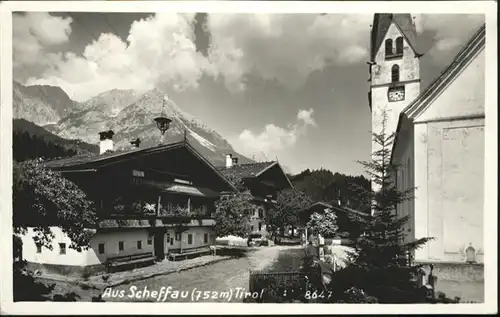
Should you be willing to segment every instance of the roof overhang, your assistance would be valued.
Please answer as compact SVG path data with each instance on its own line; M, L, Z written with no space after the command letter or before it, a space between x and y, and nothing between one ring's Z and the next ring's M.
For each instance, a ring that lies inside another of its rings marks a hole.
M231 191L237 191L236 187L204 157L193 148L188 142L183 141L180 142L132 151L127 152L104 155L101 157L98 156L87 161L78 162L64 166L50 166L59 161L63 161L65 160L50 161L46 162L46 166L52 170L64 173L75 172L95 172L102 168L121 163L139 158L161 153L165 153L176 149L185 148L199 160L212 170L214 174L225 183Z

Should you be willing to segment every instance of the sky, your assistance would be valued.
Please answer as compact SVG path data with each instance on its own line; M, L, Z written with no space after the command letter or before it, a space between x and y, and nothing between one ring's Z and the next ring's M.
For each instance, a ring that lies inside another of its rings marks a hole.
M237 152L258 160L279 160L289 172L297 173L305 169L327 168L334 172L358 175L364 172L357 160L369 160L371 147L371 115L368 104L368 59L370 28L373 15L337 14L237 14L55 13L38 12L15 14L13 18L13 63L15 80L27 85L42 84L60 86L73 100L84 101L110 89L132 89L145 90L160 86L168 91L169 96L186 112L198 118L229 141ZM415 16L420 53L426 54L421 58L421 89L425 88L452 60L454 56L484 21L484 15L462 15L433 14Z

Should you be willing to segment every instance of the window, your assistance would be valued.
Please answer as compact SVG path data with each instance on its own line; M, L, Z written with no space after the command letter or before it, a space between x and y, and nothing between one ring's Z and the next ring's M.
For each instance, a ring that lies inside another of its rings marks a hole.
M258 231L261 231L262 227L262 223L260 222L259 221L258 227Z
M385 55L388 56L392 55L393 53L393 43L392 39L387 39L385 42Z
M396 64L392 66L391 73L392 82L398 82L400 79L399 66Z
M35 242L36 246L36 253L42 253L42 244L40 243Z
M100 243L98 246L98 250L99 254L101 254L105 253L105 245L104 243Z
M188 243L189 245L193 244L193 235L192 234L188 234Z
M180 241L181 239L181 233L176 233L175 238L176 241Z
M259 218L263 218L264 216L264 211L262 207L261 206L258 210L258 214Z
M254 227L255 226L251 225L251 231L254 231Z
M204 233L204 243L208 243L208 233Z
M148 236L147 243L148 245L152 245L152 236Z
M118 245L119 243L119 251L123 251L124 249L124 241L119 241Z
M64 243L59 243L60 253L61 254L66 254L66 244Z
M398 37L396 40L396 54L403 54L403 37Z
M140 249L138 250L142 249L142 241L140 240L138 241L137 242L137 249Z
M170 238L170 245L173 245L174 243L174 239L172 238Z

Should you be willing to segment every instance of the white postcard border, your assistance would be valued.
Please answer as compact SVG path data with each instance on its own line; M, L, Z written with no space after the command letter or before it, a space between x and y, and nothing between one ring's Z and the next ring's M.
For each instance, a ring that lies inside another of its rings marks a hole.
M76 302L72 303L50 302L12 302L12 266L10 261L2 261L0 273L0 312L8 314L65 314L76 311L80 314L196 314L287 314L340 314L419 313L476 314L497 312L497 160L497 17L497 4L493 1L420 1L352 2L346 1L336 2L298 1L290 2L246 1L112 1L46 1L5 1L0 4L0 89L1 106L0 111L0 192L1 236L0 249L4 258L10 259L12 255L12 132L12 11L37 11L68 12L75 11L98 12L153 12L172 11L176 12L261 13L360 13L373 14L377 12L458 13L477 13L486 14L486 88L485 179L485 213L484 217L485 247L485 304L463 304L443 305L421 304L400 305L318 304L313 305L295 304L260 304L168 303L96 303Z

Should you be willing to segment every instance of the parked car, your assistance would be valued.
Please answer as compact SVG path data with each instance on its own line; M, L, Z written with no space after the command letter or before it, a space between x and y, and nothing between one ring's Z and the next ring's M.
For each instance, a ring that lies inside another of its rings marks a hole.
M268 244L268 240L265 234L260 232L254 232L248 235L247 245L250 247L253 246L267 246Z

